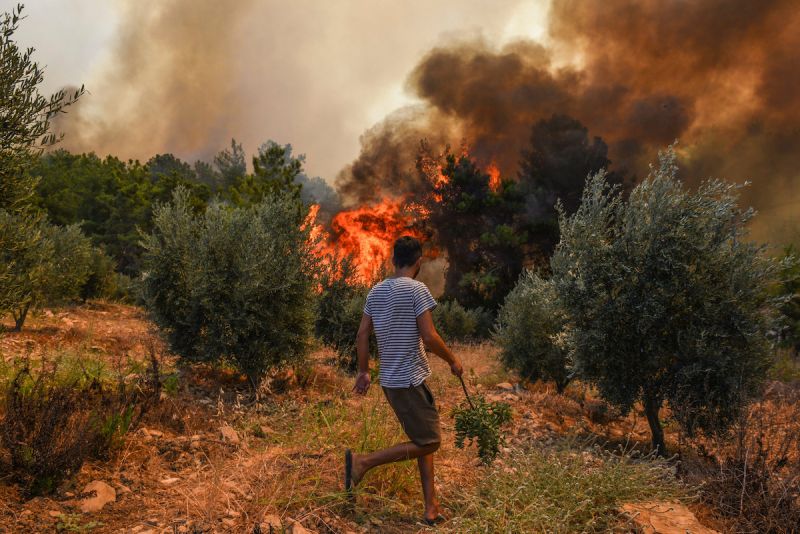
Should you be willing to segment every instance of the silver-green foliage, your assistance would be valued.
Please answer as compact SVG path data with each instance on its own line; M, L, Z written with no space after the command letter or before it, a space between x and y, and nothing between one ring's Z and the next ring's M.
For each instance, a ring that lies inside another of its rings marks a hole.
M480 307L469 309L464 307L457 300L450 300L439 303L433 312L433 319L437 329L446 341L451 342L455 341L466 342L479 340L487 337L492 321L492 313Z
M657 409L667 400L677 421L688 431L727 428L760 385L770 362L768 335L776 302L768 296L767 288L773 281L779 265L746 238L746 225L754 212L738 208L738 186L715 180L705 182L695 191L688 190L677 177L676 156L672 148L661 154L659 163L625 200L617 189L608 185L603 172L588 178L580 207L572 217L560 212L561 241L551 261L555 289L569 316L576 374L595 383L604 398L625 410L642 399L653 434L653 444L663 452L663 439Z
M154 211L154 233L144 237L145 267L142 282L143 296L155 322L165 330L174 350L183 357L192 360L233 363L255 383L270 368L301 361L307 352L313 322L312 263L308 228L303 225L296 201L292 197L279 193L269 195L253 207L235 208L221 204L210 205L199 217L192 213L187 192L179 188L174 195L172 203L160 206Z
M90 274L92 248L89 239L83 235L77 225L62 227L51 225L42 220L32 225L20 225L17 230L21 234L18 248L0 252L0 261L8 263L7 282L0 287L0 301L4 301L14 317L16 330L22 328L29 311L46 305L57 306L77 300ZM14 216L4 215L13 221ZM0 226L4 216L0 214Z
M21 49L13 38L20 23L22 6L0 15L0 314L24 308L30 299L30 288L42 277L36 272L29 273L32 280L23 287L19 286L21 266L40 253L46 245L38 242L42 238L41 225L42 218L32 207L32 199L35 193L36 179L28 172L32 163L41 152L43 146L53 144L58 138L50 132L50 120L82 94L83 88L69 94L61 90L47 99L39 90L44 78L44 71L33 59L33 48Z
M554 381L558 390L562 391L569 381L571 368L571 348L570 339L567 333L567 315L559 301L552 279L545 279L535 271L529 270L524 272L514 289L509 293L498 315L495 339L501 349L501 358L505 366L515 370L531 381L541 379Z

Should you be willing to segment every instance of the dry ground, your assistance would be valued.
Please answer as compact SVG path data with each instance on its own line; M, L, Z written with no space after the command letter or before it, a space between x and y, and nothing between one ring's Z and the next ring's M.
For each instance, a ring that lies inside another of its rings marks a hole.
M0 479L0 532L92 531L97 532L252 532L254 525L278 518L285 527L294 522L316 532L414 532L427 530L418 521L422 508L414 462L398 464L370 472L359 490L356 510L348 510L341 489L343 449L370 450L403 439L400 431L377 386L363 399L351 395L352 379L327 365L331 353L318 349L309 368L275 376L259 401L253 403L243 380L234 373L200 366L178 367L161 345L165 369L176 373L177 385L109 460L88 462L73 482L62 487L55 495L25 501L8 478ZM464 398L459 385L440 361L434 361L434 375L430 382L443 416L444 442L437 461L437 484L448 515L473 514L464 496L488 481L514 484L515 454L534 444L558 443L565 436L580 444L592 439L606 447L647 448L648 432L645 418L636 413L624 418L614 417L580 385L571 386L566 396L557 396L544 384L506 391L496 388L499 383L516 381L499 366L493 345L458 346L473 391L511 403L515 417L499 460L491 467L479 466L474 449L459 450L454 447L451 409ZM140 359L155 335L139 308L112 304L97 303L33 317L22 333L7 333L0 337L0 355L8 362L18 357L34 357L49 352L85 352L110 361L125 355ZM103 480L117 489L117 499L96 514L82 514L74 505L75 495L91 480ZM567 456L590 466L599 459L578 447ZM457 532L468 527L456 521L439 528ZM693 504L694 511L719 528L705 509ZM623 521L617 530L629 531ZM228 426L235 430L232 443Z

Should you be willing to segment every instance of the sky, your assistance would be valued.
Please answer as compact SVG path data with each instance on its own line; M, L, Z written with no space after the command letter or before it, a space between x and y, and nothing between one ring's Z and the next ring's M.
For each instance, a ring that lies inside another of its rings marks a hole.
M426 53L441 43L480 38L499 46L519 38L546 40L547 1L408 0L401 2L385 0L296 0L288 3L269 0L232 0L225 2L202 0L37 0L26 4L17 42L36 48L35 58L46 67L44 92L85 84L87 93L64 127L66 148L145 160L157 153L170 151L187 160L208 159L236 137L250 154L266 139L294 145L295 153L306 153L306 172L330 180L359 154L359 136L393 110L416 103L406 85L407 76ZM0 7L9 11L17 2L0 0Z

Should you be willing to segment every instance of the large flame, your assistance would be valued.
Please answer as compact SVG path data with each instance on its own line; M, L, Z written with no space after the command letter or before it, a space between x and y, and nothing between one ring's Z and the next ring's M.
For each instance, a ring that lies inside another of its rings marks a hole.
M410 235L424 242L428 239L422 224L429 214L428 207L411 199L401 198L384 198L379 202L342 211L336 214L326 228L316 221L320 206L315 205L310 208L307 224L312 224L310 238L314 245L316 254L322 262L334 257L352 256L359 283L371 283L389 265L394 241L402 235ZM421 162L420 169L431 185L431 197L437 203L442 201L442 190L450 180L442 172L441 160L431 159ZM491 191L497 191L501 183L500 171L493 160L485 169ZM429 245L425 247L425 257L436 258L439 254L438 248ZM466 148L462 148L462 155L469 157Z
M408 210L403 199L385 199L379 203L343 211L335 215L330 224L330 230L326 231L316 224L312 231L312 237L324 240L319 244L318 253L321 257L329 255L339 257L345 255L352 255L360 283L368 283L375 279L388 264L391 258L391 249L395 240L402 235L409 235L425 241L425 236L418 226L415 214ZM317 215L318 207L313 215Z

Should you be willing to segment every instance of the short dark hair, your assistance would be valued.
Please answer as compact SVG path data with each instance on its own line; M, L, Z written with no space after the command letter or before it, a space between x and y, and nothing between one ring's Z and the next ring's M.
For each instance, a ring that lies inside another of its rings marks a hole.
M402 236L395 241L393 248L393 264L398 268L413 266L422 255L422 246L419 240L411 236Z

